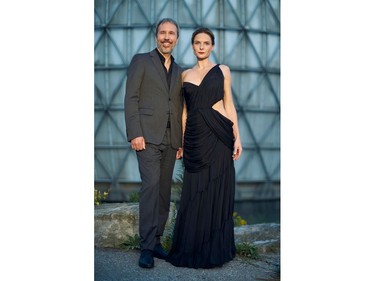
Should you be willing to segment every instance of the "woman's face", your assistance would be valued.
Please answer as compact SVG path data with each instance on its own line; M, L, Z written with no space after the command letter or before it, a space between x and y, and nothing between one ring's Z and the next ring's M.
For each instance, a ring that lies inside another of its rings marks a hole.
M193 45L192 45L194 53L198 60L200 60L207 59L210 55L210 54L214 47L212 44L211 38L208 34L204 33L200 33L195 36L195 37L193 41Z

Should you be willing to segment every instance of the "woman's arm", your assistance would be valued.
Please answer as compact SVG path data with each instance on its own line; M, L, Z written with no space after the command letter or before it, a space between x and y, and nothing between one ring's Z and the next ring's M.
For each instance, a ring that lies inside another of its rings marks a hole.
M238 123L237 113L234 104L231 89L231 75L229 67L225 65L220 65L220 67L224 75L224 99L223 97L224 106L225 110L228 115L228 117L233 123L233 131L235 142L234 144L233 159L237 161L242 153L242 147L239 130Z
M177 156L177 159L179 159L183 157L183 152L184 136L186 125L187 113L187 109L185 99L183 96L183 103L182 120L182 148L179 148ZM187 69L182 74L182 83L183 83L186 76Z

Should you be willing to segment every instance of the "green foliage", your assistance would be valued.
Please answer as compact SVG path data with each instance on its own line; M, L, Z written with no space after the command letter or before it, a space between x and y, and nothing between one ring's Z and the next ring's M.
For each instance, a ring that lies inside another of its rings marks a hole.
M259 259L259 253L257 247L253 245L248 242L242 242L236 244L236 253L240 256L252 259Z
M172 247L173 235L174 228L176 220L177 212L178 211L174 212L173 213L173 217L171 217L170 223L167 223L167 224L162 237L161 238L161 243L163 247L166 251L170 251L171 247Z
M164 249L168 252L171 250L173 238L173 232L169 233L169 232L165 234L162 237L161 243Z
M128 250L140 249L140 237L137 233L135 236L128 236L127 240L123 242L120 246L125 249Z
M174 214L173 216L167 224L164 231L163 235L161 238L161 243L163 247L166 251L170 251L172 244L174 227L176 219L177 212L173 212ZM140 238L138 234L134 235L136 236L128 236L125 242L123 242L120 246L120 247L125 249L126 250L131 250L140 249Z
M108 196L108 192L102 192L96 189L94 189L94 205L98 205L102 203L107 197Z
M128 202L139 202L140 198L140 196L139 192L133 192L129 194Z
M234 226L238 227L237 226L247 225L247 221L242 218L237 212L234 212L233 214Z
M259 254L258 249L255 245L253 245L248 242L241 242L236 244L236 252L239 256L247 258L256 260L260 258ZM165 229L164 234L161 238L161 243L164 248L168 253L171 249L173 238L173 232L176 219L176 214L171 220L171 222L167 225ZM127 240L120 245L120 247L126 250L140 250L140 238L138 234L134 236L128 236Z

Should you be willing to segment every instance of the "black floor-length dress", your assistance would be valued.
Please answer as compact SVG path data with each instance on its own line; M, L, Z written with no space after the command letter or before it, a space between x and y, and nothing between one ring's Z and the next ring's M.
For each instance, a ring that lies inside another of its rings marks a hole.
M234 141L232 121L227 118L211 107L224 97L224 77L219 65L215 65L206 75L200 85L184 82L183 91L188 113L184 138L184 162L185 168L183 186L179 209L177 215L172 245L167 261L176 266L196 268L208 268L221 266L235 257L233 210L234 201L235 175L234 165L232 157Z

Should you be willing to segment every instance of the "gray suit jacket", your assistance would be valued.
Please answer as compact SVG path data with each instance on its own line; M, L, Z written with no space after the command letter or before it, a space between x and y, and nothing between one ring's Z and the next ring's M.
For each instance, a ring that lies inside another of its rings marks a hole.
M128 141L130 141L136 137L144 136L146 143L159 144L162 142L167 126L168 114L170 114L171 128L171 141L172 147L177 149L182 146L182 128L181 124L182 106L182 93L181 88L182 84L181 79L182 68L175 63L173 65L170 89L169 89L162 64L156 50L155 49L149 53L137 54L133 57L128 69L128 73L126 85L125 104L125 116L126 130Z

